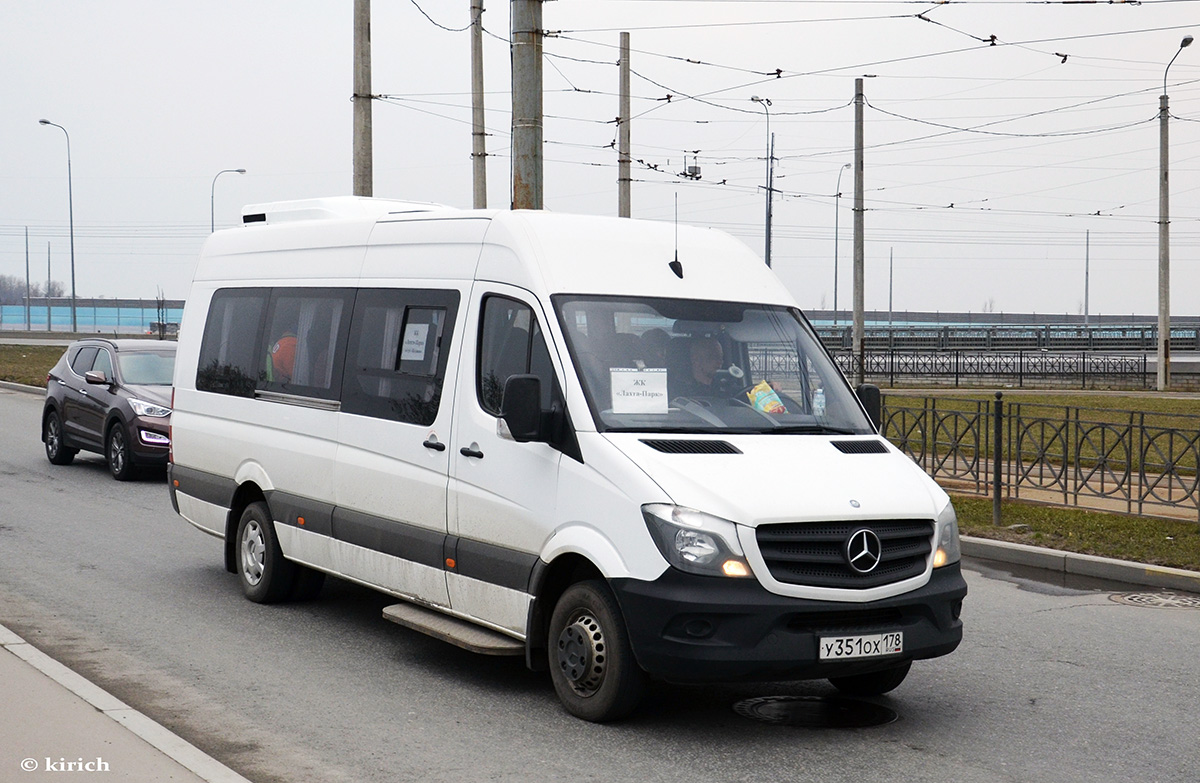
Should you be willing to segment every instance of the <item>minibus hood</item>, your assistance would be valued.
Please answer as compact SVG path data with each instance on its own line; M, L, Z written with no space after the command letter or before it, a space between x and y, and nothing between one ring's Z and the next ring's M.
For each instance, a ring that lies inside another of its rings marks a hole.
M719 436L653 435L609 432L604 436L653 479L674 503L753 527L769 523L866 519L935 518L949 500L944 492L907 456L881 438L869 436L787 435L756 434ZM845 446L848 441L869 444L861 447Z

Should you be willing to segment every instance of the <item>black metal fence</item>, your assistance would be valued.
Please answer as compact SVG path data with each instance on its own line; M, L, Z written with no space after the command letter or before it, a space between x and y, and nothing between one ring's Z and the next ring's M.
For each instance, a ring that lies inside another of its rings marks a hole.
M1017 387L1054 385L1082 388L1112 386L1124 388L1149 388L1155 381L1146 355L1109 355L1086 352L1073 353L1040 351L990 352L952 350L948 351L876 351L864 353L864 376L867 381L890 386L906 382L938 383L944 385L978 385L983 382L1011 384ZM858 360L851 352L833 351L835 361L848 379L858 377Z
M1174 415L1004 402L999 392L993 401L887 395L884 404L882 433L946 488L992 497L998 502L1000 497L1023 498L1066 506L1166 517L1200 519L1200 491L1197 468L1200 463L1200 416Z
M981 351L1061 351L1118 352L1122 351L1155 352L1157 344L1157 327L1153 324L1107 325L1088 326L1056 324L1000 325L929 324L925 325L884 326L874 325L864 329L864 350L869 351L949 351L958 350ZM823 343L832 351L849 351L852 347L852 327L848 325L836 326L823 325L814 327ZM1195 325L1173 325L1170 331L1171 350L1180 351L1200 350L1200 328Z

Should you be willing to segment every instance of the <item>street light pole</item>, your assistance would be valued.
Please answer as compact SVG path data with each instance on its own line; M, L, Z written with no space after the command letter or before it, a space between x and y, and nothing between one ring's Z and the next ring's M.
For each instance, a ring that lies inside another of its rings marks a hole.
M215 232L215 184L220 175L226 173L235 173L242 174L247 173L245 169L240 168L236 169L226 169L219 172L214 176L210 190L210 233Z
M40 119L39 124L56 127L63 131L66 138L67 152L69 209L71 280L71 310L72 332L78 333L77 323L76 294L74 242L73 219L73 195L71 165L70 143L69 134L64 127L45 119Z
M1169 114L1167 88L1167 72L1182 50L1193 42L1193 36L1187 35L1182 40L1177 51L1164 70L1163 92L1160 98L1160 161L1159 184L1159 252L1158 275L1158 330L1156 371L1157 389L1165 392L1170 386L1170 297L1169 274L1170 248L1169 244L1168 119Z
M840 208L839 205L841 192L840 191L840 180L843 172L847 169L852 167L852 163L845 163L839 170L835 195L835 242L834 265L833 308L833 324L837 326L838 316L838 250L840 242L839 223Z
M771 267L772 202L773 188L772 178L773 168L773 139L770 132L770 117L769 108L772 104L770 99L751 95L751 100L762 105L766 115L767 155L765 180L766 186L765 234L764 245L764 255L766 266Z

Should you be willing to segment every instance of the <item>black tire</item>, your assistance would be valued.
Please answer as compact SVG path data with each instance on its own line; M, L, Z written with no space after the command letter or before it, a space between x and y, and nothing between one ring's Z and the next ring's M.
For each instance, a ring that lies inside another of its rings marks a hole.
M128 481L134 479L137 472L132 460L129 438L122 424L118 421L114 421L109 428L105 440L105 456L107 465L113 478L119 481Z
M552 614L548 631L548 662L555 690L567 711L584 720L599 722L618 720L627 716L636 709L646 689L646 676L635 660L621 612L615 598L604 582L592 580L577 583L568 588L559 599Z
M61 419L57 411L51 410L46 415L43 426L43 439L48 460L55 465L66 465L71 463L78 452L76 449L65 446L63 429Z
M911 666L911 661L892 668L870 673L837 678L829 678L830 683L842 693L851 696L878 696L890 692L901 684L909 673Z
M237 570L244 594L250 600L257 603L272 603L280 601L288 597L295 580L295 564L284 558L276 537L270 512L266 502L259 501L250 504L244 511L239 522L235 544Z

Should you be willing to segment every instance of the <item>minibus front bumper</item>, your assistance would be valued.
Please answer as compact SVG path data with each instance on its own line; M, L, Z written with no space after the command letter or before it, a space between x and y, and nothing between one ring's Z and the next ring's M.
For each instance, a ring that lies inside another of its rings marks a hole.
M655 581L616 579L611 582L625 619L638 665L656 678L682 682L748 680L793 680L848 676L889 668L907 661L937 657L952 652L962 639L961 606L968 589L957 563L934 570L927 584L902 595L866 603L803 600L772 594L754 580L689 575L672 568ZM821 661L820 640L897 632L903 632L903 650L900 654Z

